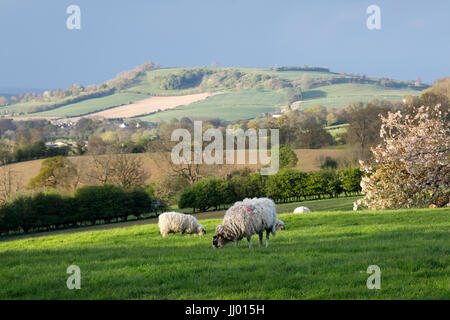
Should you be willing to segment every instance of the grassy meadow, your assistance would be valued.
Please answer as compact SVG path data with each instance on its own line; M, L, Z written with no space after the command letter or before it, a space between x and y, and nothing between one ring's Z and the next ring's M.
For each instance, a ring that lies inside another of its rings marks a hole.
M41 112L34 114L37 116L47 116L70 117L83 115L100 111L113 107L131 103L139 101L148 98L147 95L132 93L117 93L115 94L98 98L90 99L75 103L63 106L52 110Z
M382 87L374 84L367 84L348 83L344 84L336 84L309 89L303 92L303 100L300 104L300 109L306 109L315 105L320 104L328 108L342 108L351 102L366 102L373 99L394 101L398 101L403 99L405 95L418 95L420 91L409 89L394 89Z
M152 115L140 117L138 119L151 121L160 120L169 120L175 118L181 119L183 117L208 118L220 118L226 120L233 120L254 118L262 113L277 111L281 109L278 107L284 104L287 96L286 90L269 91L263 90L249 90L247 91L237 91L229 92L212 96L204 100L193 103L185 106L181 106L171 110L162 111Z
M257 237L253 238L253 249L249 249L244 239L236 249L232 243L221 249L212 249L211 238L219 219L200 220L208 232L204 237L172 234L165 238L160 237L157 224L150 224L96 231L87 231L0 242L0 299L449 299L449 251L450 209L428 209L385 211L349 211L346 203L344 211L320 211L298 215L290 213L279 214L287 228L273 237L269 248L257 248ZM66 288L67 267L74 264L81 268L81 290L70 290ZM368 290L365 284L369 276L366 272L368 265L378 265L381 269L381 290ZM279 205L279 212L290 212L294 206L307 203ZM324 207L333 208L332 200L322 200Z

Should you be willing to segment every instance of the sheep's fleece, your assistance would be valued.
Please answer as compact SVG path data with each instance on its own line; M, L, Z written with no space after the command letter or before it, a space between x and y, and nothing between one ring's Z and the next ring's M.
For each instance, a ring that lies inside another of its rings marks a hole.
M204 228L198 221L194 216L176 212L166 212L159 215L158 221L158 225L161 233L163 237L167 236L170 233L182 233L193 234L197 233L201 235L205 234L206 232Z
M301 207L297 207L294 211L294 213L305 213L310 212L310 209L306 207L302 206Z
M275 204L271 199L265 198L246 199L241 202L236 202L225 214L222 225L216 226L216 235L220 235L229 241L238 241L245 237L249 240L253 234L262 234L262 232L267 231L267 236L270 231L274 236L276 233L276 225L278 220L276 216ZM218 245L222 246L223 244Z
M253 207L265 217L264 222L266 227L263 229L269 229L273 235L276 235L277 225L278 220L276 210L276 206L273 200L268 198L246 198L242 201L236 202L233 206L241 205L245 205ZM225 216L226 218L226 213Z

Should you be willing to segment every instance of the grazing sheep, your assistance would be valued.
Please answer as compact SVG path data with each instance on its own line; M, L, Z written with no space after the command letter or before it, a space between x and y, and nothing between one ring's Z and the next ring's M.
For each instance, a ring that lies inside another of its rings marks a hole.
M158 225L161 233L164 238L170 233L175 233L179 232L183 234L196 234L202 235L207 233L204 228L198 221L194 216L180 213L176 212L166 212L159 215L158 220Z
M310 209L306 207L302 206L301 207L297 207L294 211L294 213L305 213L310 212Z
M222 225L217 226L215 235L213 238L213 248L221 248L228 242L235 242L235 246L238 246L238 242L245 236L251 249L251 237L257 233L259 236L259 246L262 247L263 234L266 230L266 247L269 247L269 233L276 235L277 225L278 220L276 214L275 204L271 199L265 198L255 198L251 199L244 199L244 201L236 202L225 214Z
M276 230L285 230L285 225L283 221L279 219L277 219L276 226Z

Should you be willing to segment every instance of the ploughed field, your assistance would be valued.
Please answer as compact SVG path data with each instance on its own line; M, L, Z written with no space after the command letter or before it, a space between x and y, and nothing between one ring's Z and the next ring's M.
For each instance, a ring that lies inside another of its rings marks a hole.
M279 213L287 228L271 238L270 248L258 248L257 235L253 237L253 249L249 249L244 239L236 249L232 243L221 249L212 249L212 236L221 219L200 220L208 232L204 237L174 234L162 239L156 223L111 229L60 234L16 240L10 238L0 240L0 299L449 299L449 262L450 210L445 208L389 211L318 211L305 214ZM378 265L381 270L381 290L369 290L366 285L368 265ZM81 290L68 290L66 284L69 275L66 271L71 264L81 268ZM299 203L279 206L278 212L291 211ZM330 207L330 200L325 200Z

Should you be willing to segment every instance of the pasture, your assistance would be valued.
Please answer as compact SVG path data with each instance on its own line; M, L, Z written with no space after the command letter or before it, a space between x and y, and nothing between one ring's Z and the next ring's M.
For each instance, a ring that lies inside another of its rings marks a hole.
M90 116L98 116L106 118L127 118L139 116L161 110L167 110L175 108L179 106L194 103L205 99L217 93L199 93L197 94L172 96L151 97L134 103L113 108L94 113Z
M97 98L90 99L75 103L66 105L52 110L41 112L34 114L36 116L48 116L71 117L83 115L92 113L104 110L110 108L139 101L148 98L147 95L132 93L117 93L108 96Z
M175 118L180 119L183 117L191 117L201 119L220 118L226 120L233 120L253 118L265 112L271 112L280 110L280 106L284 104L287 96L286 90L269 91L263 90L249 90L245 91L234 91L216 95L204 100L192 103L188 105L177 107L177 108L138 118L142 120L157 121L166 121Z
M211 240L215 227L222 219L200 220L208 232L204 237L172 234L165 238L161 238L156 224L150 224L104 230L79 232L0 242L0 299L449 299L449 251L450 209L419 209L391 211L350 211L320 212L298 215L287 213L279 215L286 223L287 230L279 232L272 240L269 248L257 248L257 237L253 238L254 249L249 249L243 240L237 249L231 243L222 249L212 249ZM67 267L74 264L81 268L81 290L70 290L66 288ZM368 265L378 265L381 269L381 290L369 290L365 285L369 276L366 272Z
M300 104L300 109L303 110L318 104L320 104L328 108L342 108L351 102L366 102L373 99L383 100L385 99L393 102L401 100L407 95L418 95L420 91L409 89L395 89L387 88L373 84L366 84L349 83L345 84L336 84L324 86L306 90L303 93L303 100Z

